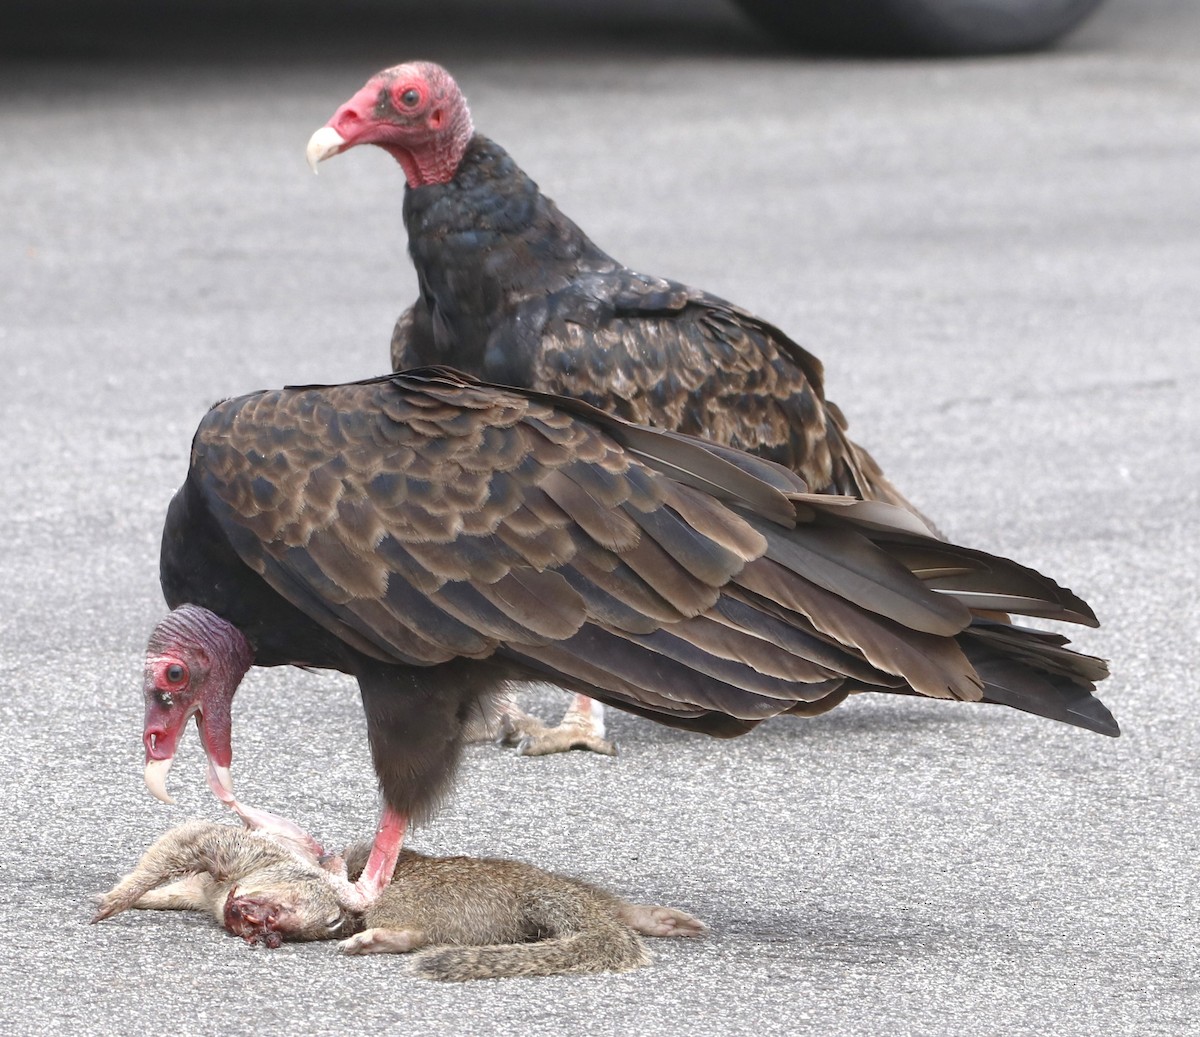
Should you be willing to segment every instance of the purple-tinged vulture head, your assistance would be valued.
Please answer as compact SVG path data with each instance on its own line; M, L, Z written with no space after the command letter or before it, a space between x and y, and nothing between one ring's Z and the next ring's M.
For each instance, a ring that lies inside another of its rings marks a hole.
M194 715L209 764L209 782L216 793L224 789L231 797L231 702L239 683L253 662L253 650L243 634L234 626L204 608L188 604L175 609L157 624L151 635L146 652L144 678L145 717L143 738L146 752L145 783L152 793L163 802L173 802L166 790L165 782L187 721Z

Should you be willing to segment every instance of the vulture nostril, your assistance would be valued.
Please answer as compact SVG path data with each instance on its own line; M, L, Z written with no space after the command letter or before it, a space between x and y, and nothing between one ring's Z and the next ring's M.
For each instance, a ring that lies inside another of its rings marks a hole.
M144 744L150 760L156 760L160 758L160 752L158 748L158 743L166 737L166 733L158 729L149 729L144 734Z

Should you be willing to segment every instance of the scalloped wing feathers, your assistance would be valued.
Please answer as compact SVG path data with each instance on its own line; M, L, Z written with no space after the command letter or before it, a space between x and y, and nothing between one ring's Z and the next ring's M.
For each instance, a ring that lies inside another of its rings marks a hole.
M347 385L279 390L228 401L211 411L196 434L191 475L239 557L281 595L348 644L378 659L420 665L497 655L538 674L650 715L692 717L718 714L746 723L840 697L848 690L909 688L925 695L975 700L990 696L963 647L976 596L994 593L1032 603L1026 611L1075 619L1082 602L1029 569L914 534L911 516L881 504L862 514L833 500L815 507L755 478L766 462L690 440L632 428L611 417L588 421L579 404L487 386L441 369ZM1072 667L1073 653L1006 628L1007 634L985 633L971 643L1007 688L1030 665L1047 672L1034 699L1063 682L1087 691L1094 666Z

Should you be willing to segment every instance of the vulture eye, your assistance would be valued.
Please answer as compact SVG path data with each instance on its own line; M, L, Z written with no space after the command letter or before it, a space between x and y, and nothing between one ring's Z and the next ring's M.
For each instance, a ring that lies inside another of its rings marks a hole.
M168 666L165 671L166 680L171 684L181 684L187 678L187 671L185 667L177 662Z
M418 90L414 88L409 88L400 95L400 103L406 107L415 107L420 99L420 94Z

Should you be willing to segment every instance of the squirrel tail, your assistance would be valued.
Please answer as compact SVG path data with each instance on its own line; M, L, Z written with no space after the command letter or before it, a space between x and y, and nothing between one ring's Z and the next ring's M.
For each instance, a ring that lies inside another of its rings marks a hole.
M447 982L459 982L477 979L543 976L567 973L620 972L629 971L648 964L651 959L640 937L626 926L614 922L611 926L560 935L536 942L474 946L456 946L435 948L416 954L413 966L414 973L424 978Z

